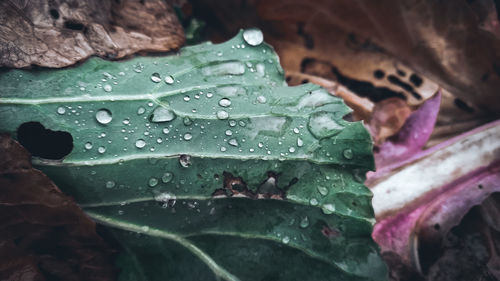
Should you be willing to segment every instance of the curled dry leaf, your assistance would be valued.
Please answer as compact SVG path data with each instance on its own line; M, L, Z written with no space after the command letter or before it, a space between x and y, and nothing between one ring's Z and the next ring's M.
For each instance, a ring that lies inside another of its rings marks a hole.
M429 267L427 256L429 250L434 251L439 247L452 227L456 226L468 211L474 206L480 204L494 192L500 192L500 147L498 141L500 134L500 120L483 126L415 155L403 162L406 166L393 166L391 171L387 171L368 181L374 194L373 204L377 220L373 235L383 252L395 254L402 263L424 273ZM498 258L497 253L498 243L491 248L489 261L492 275L497 274ZM495 212L487 211L486 222L495 226ZM488 210L498 210L496 207Z
M108 58L120 58L141 51L152 51L163 52L178 48L184 43L184 37L183 30L172 8L160 0L134 1L77 1L58 0L54 1L0 1L0 66L22 68L34 65L49 67L62 67L71 65L92 55L96 55Z
M89 219L71 198L61 193L48 177L38 170L31 168L31 156L23 147L3 133L0 137L0 192L0 280L18 281L55 280L114 280L114 272L110 258L111 250L95 232L95 223Z

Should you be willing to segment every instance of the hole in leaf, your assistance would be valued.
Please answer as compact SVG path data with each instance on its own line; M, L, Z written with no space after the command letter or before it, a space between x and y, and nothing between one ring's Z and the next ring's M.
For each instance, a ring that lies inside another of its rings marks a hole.
M52 18L55 19L59 19L60 15L57 9L50 9L49 12Z
M64 22L64 27L73 30L84 30L85 26L81 23L76 21L74 21L69 20Z
M55 160L61 159L68 155L73 150L73 138L70 133L62 131L54 131L47 129L41 124L38 122L29 122L21 124L17 131L17 136L18 140L33 156Z

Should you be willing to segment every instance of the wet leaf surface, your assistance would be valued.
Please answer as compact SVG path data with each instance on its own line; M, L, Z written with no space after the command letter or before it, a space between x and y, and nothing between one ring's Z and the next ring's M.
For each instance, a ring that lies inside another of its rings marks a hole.
M93 219L107 226L123 247L119 260L121 280L215 280L386 280L386 269L370 236L373 220L370 191L363 185L364 173L373 167L372 144L369 134L360 122L348 122L342 118L350 111L341 100L316 85L286 86L282 68L272 48L263 42L262 33L256 29L246 29L229 41L218 45L207 43L182 49L179 56L137 58L120 62L107 62L94 57L78 67L57 71L6 71L0 77L0 119L5 120L0 129L15 135L27 145L39 146L36 140L66 133L72 136L53 148L70 147L70 153L35 159L36 165L51 177L61 189L75 198Z

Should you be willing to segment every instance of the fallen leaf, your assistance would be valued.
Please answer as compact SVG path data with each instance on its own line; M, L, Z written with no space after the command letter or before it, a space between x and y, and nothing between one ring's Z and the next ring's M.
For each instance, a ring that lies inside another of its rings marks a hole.
M71 1L67 0L43 1L19 1L9 0L0 2L0 66L18 68L25 68L34 65L48 67L62 67L70 65L94 55L112 59L121 58L140 51L164 52L179 48L184 42L183 30L172 8L162 0L131 1Z
M19 281L52 280L113 280L115 275L111 257L111 250L95 232L95 223L87 217L71 198L61 193L48 177L38 170L31 168L31 155L19 144L5 134L0 134L0 197L0 280Z

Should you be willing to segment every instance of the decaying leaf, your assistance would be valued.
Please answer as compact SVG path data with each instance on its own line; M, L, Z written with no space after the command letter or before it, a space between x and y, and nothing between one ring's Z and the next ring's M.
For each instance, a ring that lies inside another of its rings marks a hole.
M443 244L452 227L456 226L472 207L483 203L493 192L500 192L500 168L498 160L500 156L500 148L498 140L500 136L500 122L496 122L488 124L417 154L393 167L392 170L385 171L367 181L375 195L373 201L377 222L372 235L384 252L396 254L400 262L423 273L439 270L439 266L429 269L430 263L429 255L436 257L435 253L430 255L429 251L438 251ZM491 274L496 275L498 243L489 246ZM486 222L495 226L495 211L486 211ZM485 265L489 258L477 260ZM448 258L442 255L442 263ZM457 250L457 244L454 248L449 246L453 251ZM443 280L438 278L428 280ZM497 210L498 206L490 209Z
M366 36L342 23L342 18L337 18L338 14L346 15L353 14L352 19L363 19L355 13L362 12L357 4L351 1L247 1L243 3L236 1L195 1L195 6L201 7L200 11L210 10L210 17L206 20L214 22L213 37L236 33L236 22L249 26L257 26L263 29L266 39L276 50L280 57L280 61L287 73L287 80L292 84L300 83L305 80L294 73L303 73L320 77L340 83L359 95L377 101L393 96L406 99L409 105L416 106L432 96L438 90L438 85L407 67L399 58L381 48ZM207 28L210 32L210 23Z
M30 154L17 143L5 134L0 134L0 279L12 281L59 280L113 280L115 274L111 259L111 253L110 249L95 232L95 223L87 217L71 198L61 193L48 177L38 170L32 168Z
M45 1L20 1L8 0L0 2L0 66L8 67L23 68L35 65L49 67L62 67L70 65L94 55L113 59L120 58L141 51L149 51L164 52L179 48L184 42L183 30L172 8L163 1L159 0L133 1L71 1L65 0Z
M264 41L259 29L247 29L229 41L218 45L207 43L182 49L179 56L134 58L128 61L108 62L94 57L75 69L28 71L12 70L0 74L0 108L1 130L15 134L20 141L35 150L41 145L47 150L54 146L49 140L63 138L70 149L36 161L38 167L48 174L65 192L73 196L93 219L109 227L123 247L119 261L122 280L246 280L386 280L386 269L371 238L373 216L370 191L363 185L365 171L373 168L372 144L369 134L360 122L348 122L342 118L351 111L341 100L313 83L288 88L276 53Z

